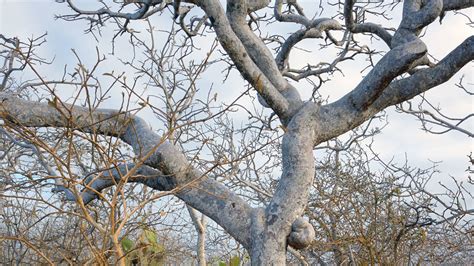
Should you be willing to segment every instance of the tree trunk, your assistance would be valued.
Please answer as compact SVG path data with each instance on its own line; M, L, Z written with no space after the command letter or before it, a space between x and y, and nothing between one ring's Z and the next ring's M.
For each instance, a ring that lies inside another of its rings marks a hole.
M252 216L252 243L251 252L252 265L285 265L287 249L289 242L294 247L302 248L310 244L314 236L314 230L309 223L300 221L295 224L296 219L301 219L308 200L309 190L312 184L315 172L313 150L315 139L315 119L314 112L318 108L312 103L308 103L295 115L289 124L282 142L282 176L272 199L266 208L255 210Z
M290 233L280 232L280 234L271 234L268 232L268 228L265 222L265 210L260 208L255 210L252 216L252 237L253 235L252 247L250 251L251 259L251 265L286 265L286 236Z
M278 243L274 241L261 241L262 246L258 246L253 249L251 257L251 265L286 265L286 247L282 246Z

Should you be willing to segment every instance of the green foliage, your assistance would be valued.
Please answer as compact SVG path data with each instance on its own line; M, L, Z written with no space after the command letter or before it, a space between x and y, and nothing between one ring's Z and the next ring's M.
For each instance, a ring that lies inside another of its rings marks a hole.
M218 260L217 265L220 266L239 266L241 262L240 257L238 256L235 256L231 257L228 263L224 261L220 260Z
M121 242L122 247L123 251L127 253L131 251L134 245L133 241L126 237L124 237Z
M230 260L230 261L229 265L232 266L239 266L240 264L240 257L236 256L233 256Z
M143 233L148 241L149 243L154 244L152 243L156 243L158 242L157 239L156 233L150 230L146 229L143 232Z
M126 254L126 265L142 265L159 266L164 265L165 259L166 250L163 245L158 243L158 238L155 232L149 229L143 229L136 242L134 242L128 238L124 237L121 242L123 250Z

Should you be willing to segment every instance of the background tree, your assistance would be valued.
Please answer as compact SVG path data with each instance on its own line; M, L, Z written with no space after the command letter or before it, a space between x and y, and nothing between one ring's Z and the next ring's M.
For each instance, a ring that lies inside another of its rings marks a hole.
M361 262L364 257L373 263L408 261L427 257L421 252L414 258L405 255L413 250L411 234L415 231L423 238L423 227L438 222L430 216L437 213L423 197L437 201L453 214L439 214L439 225L454 221L466 223L460 228L469 228L471 220L464 217L473 212L465 205L462 185L450 194L451 204L424 189L423 174L414 175L406 169L387 165L383 169L411 178L412 187L402 182L390 187L384 183L397 183L402 177L359 175L340 165L340 152L352 145L330 147L331 140L360 126L388 107L402 103L448 80L473 58L473 36L469 37L440 61L431 60L420 36L424 28L450 11L468 8L474 5L473 1L404 1L400 25L395 30L368 21L370 17L384 16L384 12L397 4L342 2L334 1L331 18L310 18L297 1L227 1L226 11L220 1L160 1L144 0L105 3L97 10L86 10L67 0L75 14L60 16L66 20L87 20L90 24L89 32L96 34L109 22L119 27L116 38L126 33L135 49L120 62L134 70L133 78L116 71L100 72L100 66L105 59L97 50L97 62L88 68L77 55L78 65L56 81L42 77L36 65L47 62L33 53L42 38L23 43L16 39L2 36L5 60L0 98L0 112L3 122L2 132L6 167L3 197L30 199L48 207L43 217L49 217L55 208L58 216L75 215L82 231L94 261L114 260L125 264L127 254L122 242L128 228L146 230L142 224L132 226L143 217L148 221L159 222L158 214L170 212L146 207L152 201L160 200L159 209L173 208L172 195L209 217L235 239L237 247L241 246L247 250L253 264L285 264L288 245L296 249L309 248L323 264L325 258L318 253L329 249L312 244L317 226L330 228L328 242L336 263ZM369 65L360 83L337 101L327 103L319 92L326 79L337 71L342 62L362 56L368 57ZM228 66L224 79L236 69L250 86L227 102L218 101L217 89L200 87L199 79L204 73L224 64ZM331 63L310 64L300 69L292 67L291 52L304 39L325 37L321 49L339 49ZM400 106L401 110L417 115L423 121L471 135L462 125L471 115L457 120ZM45 240L35 237L35 245L23 238L28 229L12 232L13 250L18 251L15 245L25 245L36 253L37 259L50 260L54 255L37 247ZM267 21L279 24L294 23L301 27L287 36L270 35L272 23L266 28ZM177 23L159 32L154 17L169 10ZM136 114L141 110L151 111L162 125L155 131ZM314 159L315 150L325 148L336 153L336 157L329 156L323 168ZM365 35L382 40L388 48L381 53L371 49ZM17 80L11 73L27 70L34 74L34 83ZM46 191L52 186L68 200L76 201L66 212L58 195ZM372 184L372 191L367 198L356 197L361 184ZM243 100L251 98L256 91L260 103L272 111L264 110ZM114 97L116 110L99 109L108 97ZM342 216L352 223L350 228L343 228L333 216ZM146 20L143 32L130 27L134 20ZM81 254L67 255L62 253L56 255L73 262L81 259ZM351 194L358 200L338 204L337 199ZM153 193L137 193L138 183L151 188ZM390 230L389 240L379 238L376 230ZM359 153L363 162L356 156L357 169L365 170L363 153ZM216 36L216 41L205 44L197 43L207 36ZM329 180L334 181L332 189L314 181ZM237 119L231 115L236 111L244 112L247 119ZM61 91L66 88L74 88L75 92L66 96ZM109 79L108 85L102 84L99 73ZM115 86L122 89L122 95L110 92ZM328 200L331 208L321 210L322 203ZM369 255L355 259L354 252ZM90 241L94 232L101 241ZM351 160L345 160L345 167L351 167ZM305 212L311 221L300 218ZM165 41L156 42L155 34ZM320 213L326 220L316 220ZM295 257L304 256L293 250ZM360 238L354 244L350 238Z

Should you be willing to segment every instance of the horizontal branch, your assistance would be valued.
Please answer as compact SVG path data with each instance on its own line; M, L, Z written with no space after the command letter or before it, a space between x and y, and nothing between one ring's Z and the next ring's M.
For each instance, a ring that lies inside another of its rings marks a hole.
M76 12L83 15L107 15L113 17L123 18L133 20L135 20L143 18L146 13L149 9L153 1L151 0L145 0L140 2L141 6L136 12L130 13L115 12L106 7L100 8L101 9L91 11L78 8L73 2L73 0L67 0L68 5ZM158 1L161 2L165 2L163 1ZM160 4L158 3L153 3L156 4Z
M174 190L175 195L191 206L212 219L221 226L238 241L248 248L250 244L250 216L252 209L245 201L222 184L214 180L208 178L200 172L192 168L183 153L174 145L161 138L149 127L145 121L127 112L123 112L107 109L98 109L91 111L87 108L65 104L55 98L48 103L43 103L24 100L8 94L0 93L0 116L9 126L40 127L65 127L84 132L118 137L133 148L138 160L149 167L143 166L137 169L144 176L150 176L154 178L142 178L134 177L130 181L139 182L158 190ZM104 173L103 177L110 175L115 176L107 181L100 177L96 182L85 182L90 186L83 196L89 201L96 197L94 190L98 191L108 186L124 173L119 171Z
M126 164L107 170L105 170L100 173L88 176L84 181L85 188L77 195L74 190L63 186L54 189L54 192L65 192L66 200L71 201L78 201L78 195L84 204L88 204L94 200L100 198L100 193L105 189L116 185L123 180L123 179L135 165L133 164ZM157 170L148 166L143 165L136 168L135 172L127 180L128 183L141 183L148 186L152 184L155 189L162 191L167 191L171 189L170 179Z
M344 11L345 23L348 30L353 33L371 33L375 34L381 38L391 48L392 35L385 29L380 25L372 23L363 23L359 24L354 21L353 8L356 1L354 0L345 0Z
M443 0L443 11L459 10L468 8L474 6L474 0Z
M305 16L301 14L292 14L294 13L287 14L283 14L282 10L283 4L283 0L278 0L275 2L274 11L274 15L276 19L277 20L281 22L291 22L300 24L305 26L309 26L311 24L311 20L310 20ZM296 1L295 0L294 3L297 7Z

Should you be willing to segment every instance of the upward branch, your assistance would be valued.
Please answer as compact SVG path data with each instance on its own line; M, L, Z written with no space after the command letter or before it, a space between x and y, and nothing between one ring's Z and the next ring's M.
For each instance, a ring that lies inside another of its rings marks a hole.
M465 65L474 59L474 36L470 36L437 64L431 68L422 69L408 77L390 82L387 86L379 88L380 95L376 98L368 105L363 105L365 96L356 96L354 91L334 103L322 107L319 113L320 119L325 122L320 125L325 125L321 130L323 133L320 137L322 141L328 140L360 125L369 118L388 107L408 100L426 91L447 81ZM357 88L362 91L363 95L365 86L359 85ZM362 84L370 80L366 78L360 83ZM360 110L355 107L365 107ZM386 61L387 65L392 62ZM338 116L338 120L333 119ZM372 94L377 94L373 91Z

